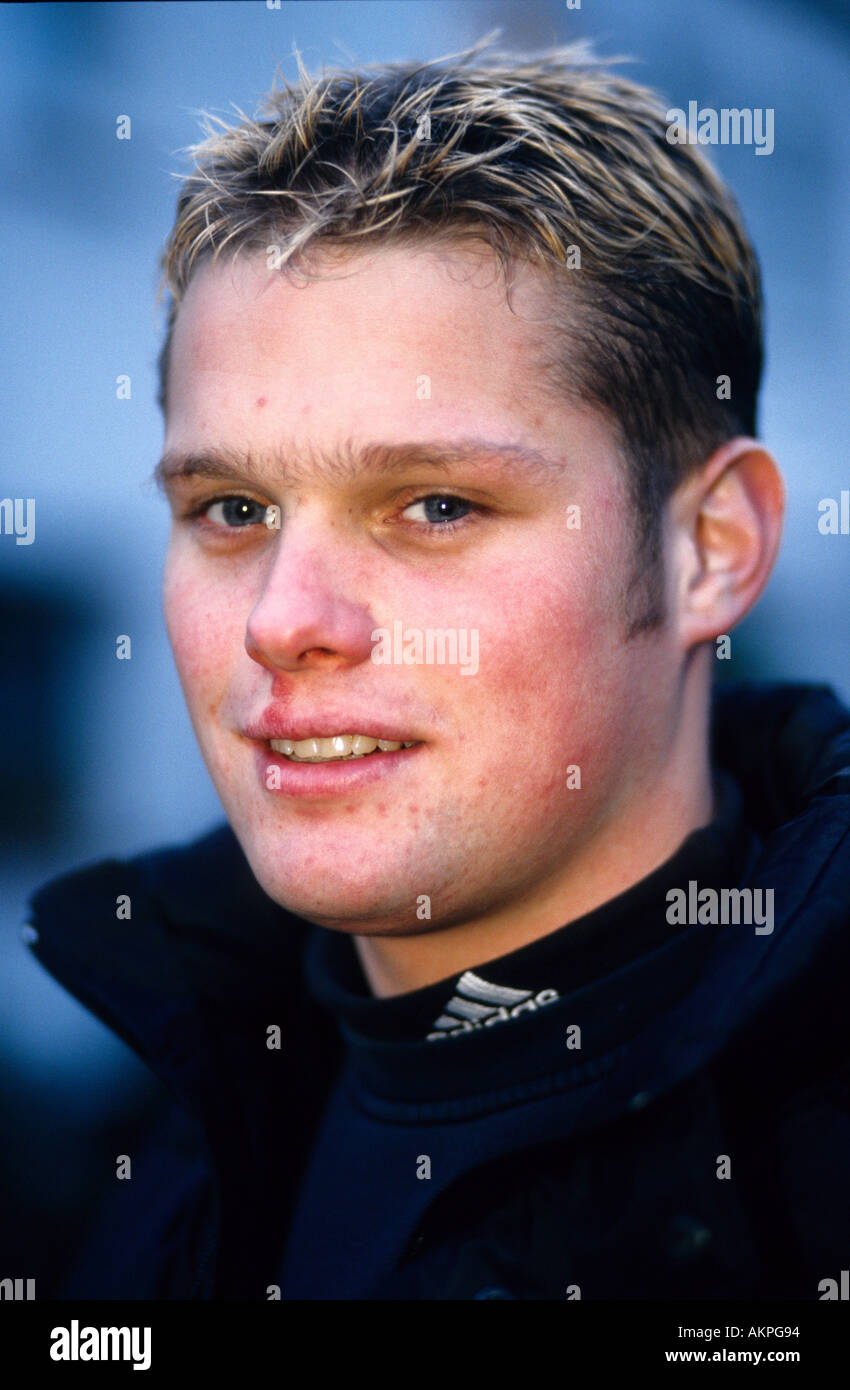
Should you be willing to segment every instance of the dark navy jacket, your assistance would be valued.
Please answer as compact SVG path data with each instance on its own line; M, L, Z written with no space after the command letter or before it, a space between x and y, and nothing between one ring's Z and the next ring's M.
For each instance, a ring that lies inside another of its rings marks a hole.
M850 714L825 687L775 686L734 688L715 698L713 760L733 773L761 848L743 886L775 890L774 931L766 936L734 926L694 929L577 994L487 1037L488 1084L463 1088L483 1054L475 1037L423 1047L389 1042L400 1087L390 1091L367 1069L352 1074L346 1037L304 984L304 949L317 929L277 908L259 889L228 827L191 845L77 871L42 888L33 899L34 952L46 968L144 1059L168 1096L157 1131L134 1160L132 1181L119 1182L64 1291L70 1298L259 1299L273 1296L304 1177L320 1146L333 1147L335 1111L359 1115L349 1200L360 1201L356 1164L386 1164L387 1182L366 1225L372 1232L359 1283L344 1270L357 1251L340 1252L338 1290L324 1296L382 1299L819 1298L818 1285L850 1265ZM600 1023L596 1044L576 1053L553 1049L579 1006ZM435 1154L432 1179L393 1189L394 1156ZM452 1097L440 1093L437 1056L452 1047ZM116 921L116 900L131 897L132 921ZM281 1050L264 1045L271 1025L281 1028ZM539 1063L529 1071L527 1041L533 1037ZM717 1176L723 1155L729 1158L730 1180Z

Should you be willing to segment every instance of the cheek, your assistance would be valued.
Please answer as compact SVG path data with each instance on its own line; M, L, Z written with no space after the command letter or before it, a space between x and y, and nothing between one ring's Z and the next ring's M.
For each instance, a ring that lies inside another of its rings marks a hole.
M498 595L498 603L489 606L485 630L481 633L482 671L486 667L488 677L503 694L511 693L522 701L539 702L544 695L556 705L571 703L575 694L609 667L617 643L615 615L597 575L576 566L564 573L561 583L553 579L552 567L527 566L519 579L515 564L509 572L502 571L489 577L487 591Z
M520 581L515 568L492 576L490 592L499 594L499 605L490 609L481 632L480 689L473 694L477 719L486 721L506 763L525 760L525 777L541 791L552 791L562 784L568 765L593 766L601 773L603 764L615 753L628 697L627 669L618 610L612 599L612 584L595 568L573 565L562 569L562 583L553 583L552 567L529 565ZM542 756L528 761L529 747ZM468 678L472 687L479 678Z
M244 640L244 620L240 621L236 606L223 602L220 595L212 596L209 585L187 565L170 559L166 566L163 588L163 605L167 629L176 665L190 708L196 708L201 700L214 693L225 680Z

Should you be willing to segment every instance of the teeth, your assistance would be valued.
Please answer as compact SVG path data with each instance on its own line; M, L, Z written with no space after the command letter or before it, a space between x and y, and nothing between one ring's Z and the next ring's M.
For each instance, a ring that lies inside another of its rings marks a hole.
M296 741L288 739L269 740L271 749L295 761L318 762L358 758L372 754L376 749L383 752L412 747L414 741L400 742L375 738L359 734L353 735L348 734L319 738L312 738Z

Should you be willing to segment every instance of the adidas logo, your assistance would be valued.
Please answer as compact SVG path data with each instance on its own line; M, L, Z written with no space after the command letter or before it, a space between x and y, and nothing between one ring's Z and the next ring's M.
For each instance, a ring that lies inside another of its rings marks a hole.
M556 989L544 989L535 995L532 991L511 988L490 983L470 971L466 971L458 982L455 993L433 1026L434 1030L427 1035L426 1040L430 1041L466 1033L517 1017L524 1012L535 1012L541 1007L560 998Z

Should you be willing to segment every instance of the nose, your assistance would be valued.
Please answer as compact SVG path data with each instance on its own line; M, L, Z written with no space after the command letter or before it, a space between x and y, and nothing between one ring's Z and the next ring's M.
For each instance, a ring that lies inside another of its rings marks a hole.
M268 670L294 672L305 669L333 669L356 665L370 658L375 624L367 604L358 600L350 545L331 527L306 518L290 518L277 538L275 554L265 578L262 592L249 617L246 628L245 647L250 657Z

